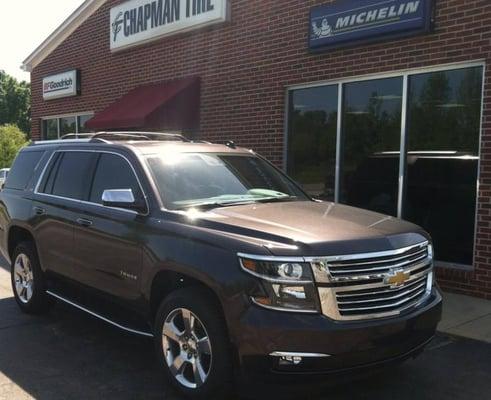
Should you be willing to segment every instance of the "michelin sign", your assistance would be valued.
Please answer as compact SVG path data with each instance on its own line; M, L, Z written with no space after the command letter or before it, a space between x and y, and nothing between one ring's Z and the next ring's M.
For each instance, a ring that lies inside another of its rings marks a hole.
M337 2L313 8L310 14L310 27L309 46L311 50L318 51L328 48L337 48L346 46L371 42L389 38L395 38L418 34L431 31L433 19L433 0L338 0Z
M129 0L110 9L110 48L112 52L141 44L167 36L203 27L209 25L224 22L228 19L228 0Z

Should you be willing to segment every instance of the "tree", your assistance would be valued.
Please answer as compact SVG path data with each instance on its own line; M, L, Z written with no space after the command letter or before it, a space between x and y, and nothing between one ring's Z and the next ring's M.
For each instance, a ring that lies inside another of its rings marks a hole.
M0 126L6 124L14 124L19 127L22 131L30 135L30 84L24 81L20 82L0 69Z
M8 168L11 166L14 159L20 149L28 144L27 137L17 126L9 124L10 125L6 125L0 126L0 168Z

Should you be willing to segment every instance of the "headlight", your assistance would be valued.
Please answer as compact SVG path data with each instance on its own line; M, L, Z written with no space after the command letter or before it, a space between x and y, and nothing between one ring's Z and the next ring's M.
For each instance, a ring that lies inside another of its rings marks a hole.
M260 286L256 292L251 297L252 301L261 306L272 309L283 311L314 313L319 312L319 306L318 295L313 282L313 276L311 268L308 263L300 262L262 261L244 257L240 257L240 263L243 270L256 277L259 278Z

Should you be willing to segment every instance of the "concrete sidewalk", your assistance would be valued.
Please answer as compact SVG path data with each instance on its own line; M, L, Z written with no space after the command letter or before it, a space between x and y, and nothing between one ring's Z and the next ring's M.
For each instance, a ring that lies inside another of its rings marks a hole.
M491 301L472 297L444 292L443 317L438 329L441 332L452 335L469 338L489 343L491 343Z

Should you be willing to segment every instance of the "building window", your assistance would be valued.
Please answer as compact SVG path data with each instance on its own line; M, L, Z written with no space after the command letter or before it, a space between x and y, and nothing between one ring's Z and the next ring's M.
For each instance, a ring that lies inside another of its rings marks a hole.
M370 80L348 81L310 88L289 90L289 120L287 158L287 171L313 196L397 216L419 224L431 234L434 241L436 260L454 265L471 265L473 261L482 100L483 66L465 68L436 70L426 73L408 73Z
M327 200L334 200L335 182L336 146L337 115L338 101L338 89L336 85L294 91L290 95L290 134L288 138L289 153L288 158L288 174L298 182L301 182L306 190L315 197Z
M91 131L85 127L86 122L93 117L93 114L89 113L76 116L62 116L55 118L47 118L42 120L42 136L44 140L49 140L58 139L67 134L89 133Z

